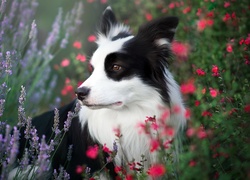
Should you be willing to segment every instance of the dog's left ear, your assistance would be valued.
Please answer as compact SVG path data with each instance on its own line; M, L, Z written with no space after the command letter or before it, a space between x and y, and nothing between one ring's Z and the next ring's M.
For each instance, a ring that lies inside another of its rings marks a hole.
M159 45L168 44L172 42L178 23L178 18L176 17L164 17L166 18L162 18L155 20L149 22L140 27L137 36L143 37L141 38L146 39L149 41L153 43L153 42Z
M112 10L110 6L108 6L103 13L101 21L100 30L101 33L107 36L110 31L111 27L116 25L118 23L116 19L115 15Z

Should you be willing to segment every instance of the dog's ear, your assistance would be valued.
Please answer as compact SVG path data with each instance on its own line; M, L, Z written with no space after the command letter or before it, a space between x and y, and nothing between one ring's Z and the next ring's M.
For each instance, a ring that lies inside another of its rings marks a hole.
M101 33L107 36L112 26L114 26L118 23L117 22L116 18L110 6L108 6L103 13L101 21L100 30Z
M164 17L166 18L162 18L155 20L149 22L140 27L138 32L137 36L141 36L139 37L146 39L151 42L153 43L153 42L159 45L168 44L172 42L178 23L178 18L176 17Z

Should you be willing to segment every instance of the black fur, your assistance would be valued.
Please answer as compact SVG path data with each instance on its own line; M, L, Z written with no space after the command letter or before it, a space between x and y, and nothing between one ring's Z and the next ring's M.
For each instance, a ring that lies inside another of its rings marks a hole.
M79 164L80 166L85 165L91 169L90 173L92 174L97 171L100 170L103 164L103 158L98 157L97 159L91 159L86 156L86 152L88 147L97 144L90 136L88 130L87 125L83 128L79 121L78 116L72 120L72 123L68 131L64 137L52 160L52 165L51 170L55 169L59 170L61 166L70 174L70 178L75 180L82 179L80 175L76 173L76 168ZM32 120L32 124L37 130L39 138L41 139L42 135L46 135L46 141L48 142L51 137L53 138L52 134L52 129L54 121L54 111L50 111L43 114L37 117ZM67 118L68 111L73 111L75 107L76 100L69 104L59 109L60 120L59 124L59 128L63 129L64 122ZM24 129L22 129L20 140L20 146L18 158L19 159L21 158L24 152L25 147L28 147L26 143L26 139L24 137ZM111 180L114 179L116 175L114 171L114 166L111 162L107 167L109 170ZM69 163L67 160L68 146L73 145L72 157Z

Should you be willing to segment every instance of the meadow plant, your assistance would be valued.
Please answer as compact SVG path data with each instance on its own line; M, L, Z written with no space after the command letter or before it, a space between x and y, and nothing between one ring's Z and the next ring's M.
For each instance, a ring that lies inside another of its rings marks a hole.
M61 7L53 23L51 32L50 32L44 42L39 42L39 34L36 23L34 19L38 3L36 0L18 0L8 1L2 0L0 8L0 121L0 173L1 171L0 179L7 179L11 171L13 179L41 179L47 178L50 173L50 166L51 160L61 140L60 137L64 136L71 123L72 118L76 116L79 110L79 106L76 106L75 112L69 112L68 118L63 129L59 130L58 125L58 110L55 110L55 136L51 137L49 142L45 142L45 135L39 139L37 131L32 125L31 118L26 115L26 111L31 115L39 111L39 106L35 107L43 102L53 103L52 92L56 85L56 81L57 77L51 73L50 63L55 59L59 52L67 47L71 35L76 32L81 22L80 17L82 13L82 3L76 3L71 11L67 13L65 17ZM17 160L17 156L19 149L19 136L22 131L26 140L26 146L23 157ZM54 175L55 179L69 179L69 175L61 168L58 173L55 171ZM13 171L16 166L17 168Z
M2 0L0 19L1 24L0 29L0 58L1 62L0 71L1 69L0 76L1 110L2 114L1 119L7 120L8 118L10 124L15 124L17 117L17 112L16 110L18 105L17 101L19 92L22 85L28 89L26 97L29 102L25 106L26 110L32 115L40 111L39 107L34 109L35 105L46 103L48 108L48 104L56 103L57 97L58 96L52 97L53 88L54 90L57 85L57 75L51 72L52 70L50 66L51 62L56 58L58 54L68 46L70 36L76 32L81 23L82 3L76 3L72 10L64 15L62 8L59 8L58 13L52 26L52 30L48 34L47 38L43 40L39 39L39 33L37 29L36 21L34 19L36 10L38 6L38 2L35 0L27 0L17 1L19 0L7 1ZM58 102L55 106L59 106ZM2 110L4 107L5 111Z

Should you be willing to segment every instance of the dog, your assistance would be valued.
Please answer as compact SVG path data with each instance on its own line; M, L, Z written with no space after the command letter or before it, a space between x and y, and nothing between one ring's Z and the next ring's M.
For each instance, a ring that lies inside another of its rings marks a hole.
M171 57L171 46L178 23L178 17L165 17L148 22L140 27L136 35L132 35L129 27L117 21L112 9L109 6L103 13L96 43L98 46L94 52L89 62L93 69L90 77L86 80L77 88L76 93L77 99L71 103L59 109L59 128L62 129L67 118L67 113L74 110L76 103L80 103L81 107L78 116L73 119L69 130L63 138L53 157L52 162L51 169L58 169L66 164L69 145L73 145L73 148L70 161L65 168L70 175L71 179L81 179L81 175L76 172L76 167L84 164L90 169L90 175L102 168L102 161L99 157L92 159L86 155L88 148L97 144L113 150L114 146L114 142L116 142L117 154L111 162L107 162L106 169L108 169L108 174L106 178L115 179L117 175L114 169L115 166L124 166L131 161L140 162L143 154L146 160L144 163L145 168L158 161L156 154L151 152L149 142L147 135L138 133L138 123L144 123L146 117L160 117L165 109L170 109L175 106L178 106L178 113L172 113L172 110L166 121L168 125L174 128L175 137L185 125L185 109L179 88L168 68L168 62ZM46 141L53 135L52 129L54 121L54 112L51 111L34 118L32 123L36 128L39 136L46 135ZM24 152L24 139L22 136L21 141L20 152ZM119 130L120 136L118 137L114 130Z

